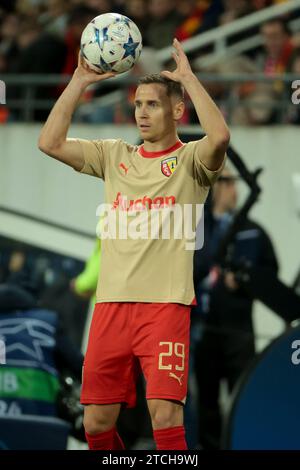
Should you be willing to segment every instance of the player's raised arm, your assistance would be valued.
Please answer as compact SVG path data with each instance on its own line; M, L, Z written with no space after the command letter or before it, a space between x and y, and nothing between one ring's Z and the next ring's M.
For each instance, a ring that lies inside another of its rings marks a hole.
M48 118L41 131L38 144L40 150L50 156L80 171L84 165L84 158L80 144L74 139L68 139L67 134L71 121L73 113L80 97L87 86L91 84L114 76L115 74L110 72L101 74L97 73L90 69L79 53L78 66L75 71L71 80L54 106L50 113Z
M188 59L183 50L181 45L177 39L174 39L173 45L176 51L172 54L177 66L174 72L164 71L160 74L173 80L181 83L189 95L193 103L202 127L206 134L206 137L202 141L203 146L201 150L201 159L207 168L214 171L220 168L230 139L230 135L229 130L220 111L192 71Z

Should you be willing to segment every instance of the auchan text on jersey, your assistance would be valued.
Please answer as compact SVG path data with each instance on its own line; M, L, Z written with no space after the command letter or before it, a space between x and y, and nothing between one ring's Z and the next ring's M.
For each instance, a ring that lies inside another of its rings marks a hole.
M142 197L135 200L132 199L128 200L127 196L123 196L119 191L113 204L113 209L119 208L120 210L127 211L138 211L150 209L157 209L171 206L176 204L176 199L174 195L168 196L158 196L153 199L147 196Z

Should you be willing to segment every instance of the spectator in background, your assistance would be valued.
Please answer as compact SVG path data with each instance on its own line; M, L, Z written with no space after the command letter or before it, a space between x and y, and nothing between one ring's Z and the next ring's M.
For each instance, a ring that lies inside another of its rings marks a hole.
M56 35L60 38L63 39L67 26L69 3L65 0L51 0L47 2L47 10L40 15L38 21L42 26L44 30L52 34Z
M11 73L26 74L47 74L60 73L64 64L66 52L65 46L61 40L48 33L44 33L41 27L35 19L30 20L27 18L22 21L16 36L17 54L14 64L10 71ZM34 89L33 97L37 98L53 98L54 89L53 86L39 86ZM12 99L23 98L26 90L14 87L9 87L7 91L7 100ZM48 112L41 109L37 109L34 114L34 120L44 119ZM21 115L21 111L17 111L13 114L15 119L19 119Z
M4 32L7 38L7 44L12 48L16 48L15 58L6 71L14 73L49 74L72 74L77 65L81 34L88 22L97 15L97 11L84 5L79 5L68 11L68 7L65 1L52 0L46 12L38 18L24 18L21 22L21 26L18 25L19 18L13 16L7 20ZM61 92L64 85L58 86L40 86L35 89L35 98L53 99ZM34 114L34 120L44 120L48 114L47 110L36 110ZM21 89L9 88L8 93L8 98L21 97ZM15 118L19 119L20 113L15 112Z
M79 5L70 11L68 19L68 24L65 35L64 41L66 49L66 55L64 64L62 70L62 74L72 75L77 66L78 60L78 55L80 47L80 43L81 35L83 30L86 26L98 13L97 11L93 9L83 5ZM61 93L61 90L58 92Z
M227 25L244 17L254 12L254 9L251 1L247 0L223 0L224 10L219 19L219 25L222 26ZM250 28L247 28L229 36L227 39L227 45L233 45L237 42L247 39L252 36L258 34L258 26L254 26Z
M173 39L177 28L182 21L182 17L176 10L174 6L173 0L152 0L149 4L149 11L150 15L148 28L144 36L148 46L158 49L169 46Z
M209 2L207 2L196 0L178 0L176 10L183 16L183 20L176 30L175 35L178 40L181 41L188 39L199 31L203 22L204 17L209 5Z
M26 19L26 18L31 19L37 19L38 16L40 11L40 7L42 2L38 0L37 1L31 0L17 0L15 4L15 7L16 11L21 18Z
M287 24L283 19L277 18L268 21L262 25L260 30L263 38L263 51L257 54L255 61L259 71L263 72L267 76L271 76L277 74L283 74L287 72L291 61L293 50L293 45ZM282 122L282 117L284 113L276 104L280 103L285 92L285 87L284 82L280 80L275 81L256 86L256 94L258 89L264 87L263 92L266 95L272 95L273 103L269 108L269 116L265 122L258 121L257 124L269 124Z
M224 12L224 8L223 1L221 0L208 0L208 1L204 3L204 8L206 8L206 3L207 5L207 9L205 9L205 16L204 14L203 20L197 33L203 32L216 27L219 26L219 21L220 15ZM202 5L202 2L199 4Z
M225 88L223 83L218 86L224 89L221 98L227 97L230 105L226 110L229 116L228 118L231 124L236 125L243 125L247 126L273 123L272 122L275 108L277 104L276 99L276 93L270 83L260 82L247 82L237 82ZM236 74L236 76L248 74L250 79L252 74L259 73L257 65L249 58L245 56L239 56L217 65L214 69L221 75Z
M242 17L252 12L253 10L251 3L247 0L223 0L224 12L220 15L219 20L219 25L224 25Z
M228 90L231 97L231 101L234 105L231 110L230 115L230 123L234 125L262 125L275 124L286 120L285 116L286 114L285 110L280 108L281 101L286 93L286 89L282 80L276 80L272 82L269 81L236 83ZM262 51L258 52L254 60L244 56L237 57L226 61L216 67L217 71L225 75L229 73L243 74L248 73L250 78L252 73L263 73L268 77L273 75L283 74L288 71L292 60L293 46L287 26L282 19L277 18L264 23L261 27L261 32L263 40L263 47Z
M234 274L234 268L241 266L262 267L267 268L272 273L277 273L278 265L275 253L270 239L265 231L257 224L247 219L239 229L227 253L230 253L230 265L223 272L216 264L215 258L218 248L232 221L237 204L238 196L236 185L236 179L229 170L225 169L216 183L212 195L212 208L205 213L204 237L206 241L203 248L195 252L194 261L194 281L198 305L193 309L193 322L200 322L202 326L202 335L195 349L194 361L198 392L199 437L201 447L208 449L219 449L221 434L220 385L222 379L226 380L230 393L237 380L253 358L255 354L254 335L252 317L252 308L253 300L238 283Z
M276 18L268 21L261 26L260 30L263 40L263 52L258 54L255 59L255 61L259 69L264 72L266 76L283 73L287 70L293 50L293 46L287 24L283 19ZM282 84L280 81L277 85L280 92L282 89Z
M149 12L148 14L149 7L149 3L145 0L127 0L126 4L126 8L124 14L133 20L136 24L140 30L143 37L143 45L147 47L147 42L145 33L146 33L149 21Z
M251 0L251 3L253 11L255 12L272 5L274 3L276 3L272 1L274 0Z
M3 17L0 28L0 53L2 57L3 63L2 67L2 72L9 73L13 70L15 61L16 61L18 55L18 51L17 38L19 33L21 20L18 15L12 13Z

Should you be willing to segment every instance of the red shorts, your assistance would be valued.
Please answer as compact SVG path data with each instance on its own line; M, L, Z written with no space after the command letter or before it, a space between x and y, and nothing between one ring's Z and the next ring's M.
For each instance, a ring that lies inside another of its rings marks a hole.
M139 373L143 372L146 382L146 399L167 399L185 403L187 392L189 349L190 315L190 306L172 303L130 303L108 302L96 304L91 325L87 350L84 361L81 400L81 404L104 404L121 403L130 408L136 405L136 379Z

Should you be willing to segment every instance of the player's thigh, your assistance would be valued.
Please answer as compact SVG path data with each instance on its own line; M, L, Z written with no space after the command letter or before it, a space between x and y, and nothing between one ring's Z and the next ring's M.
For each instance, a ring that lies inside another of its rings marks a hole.
M176 401L185 404L187 389L189 353L190 331L190 307L178 304L154 304L144 309L144 315L145 319L143 327L139 329L144 333L140 338L136 335L137 344L136 349L147 383L146 399L158 399Z
M88 346L83 368L83 376L81 396L81 403L85 405L107 405L118 403L126 402L131 380L134 374L134 358L131 351L130 340L130 326L128 323L128 315L127 306L123 304L96 304L90 332Z

